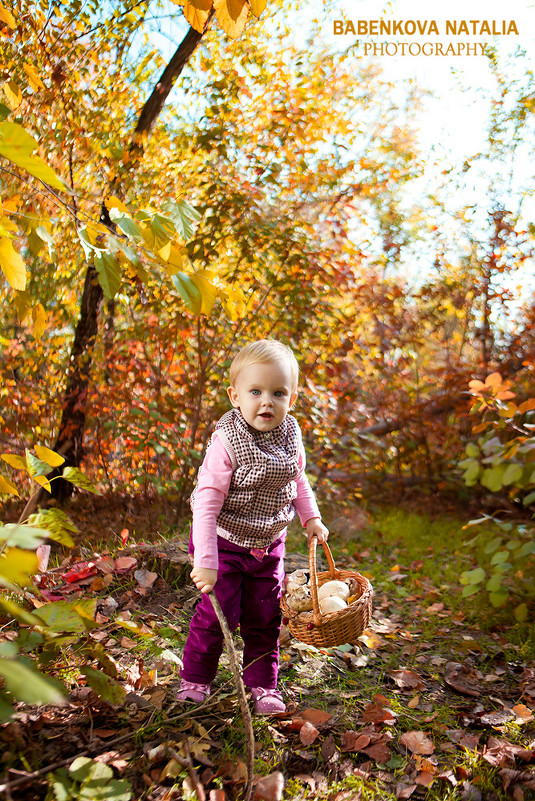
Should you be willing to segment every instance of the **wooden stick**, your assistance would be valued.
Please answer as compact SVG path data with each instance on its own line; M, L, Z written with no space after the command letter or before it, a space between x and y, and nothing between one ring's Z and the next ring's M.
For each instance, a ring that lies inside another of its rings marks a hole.
M247 780L244 791L244 801L250 801L252 796L254 776L254 737L251 714L245 693L245 689L241 675L241 671L232 636L227 621L218 601L212 590L208 595L219 621L223 634L231 666L245 729L246 747Z

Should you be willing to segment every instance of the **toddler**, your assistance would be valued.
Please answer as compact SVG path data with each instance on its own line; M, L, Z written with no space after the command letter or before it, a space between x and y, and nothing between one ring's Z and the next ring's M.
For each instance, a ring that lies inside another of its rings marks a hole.
M243 661L243 681L250 690L255 710L259 715L285 711L285 705L277 688L279 650L278 645L281 617L279 604L284 574L284 551L287 526L297 512L310 540L315 535L321 543L328 538L328 530L323 524L311 487L305 475L305 456L300 429L296 420L288 413L297 396L299 366L291 349L276 340L261 340L249 344L238 353L231 364L228 394L233 408L218 421L199 473L192 499L193 518L190 550L193 554L192 579L202 594L192 619L183 657L182 681L177 699L201 702L208 697L223 647L223 634L207 593L213 589L232 631L239 627L244 644Z

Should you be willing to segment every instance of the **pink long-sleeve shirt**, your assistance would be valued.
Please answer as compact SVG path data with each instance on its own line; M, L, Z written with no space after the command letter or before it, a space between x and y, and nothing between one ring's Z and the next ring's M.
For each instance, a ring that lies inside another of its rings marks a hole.
M202 465L199 470L193 512L192 534L194 549L194 566L209 569L218 569L217 532L217 518L229 490L233 469L230 457L216 431L208 448ZM297 497L292 501L303 526L312 518L321 518L315 498L305 473L306 458L304 448L301 443L298 459L299 473L296 479Z

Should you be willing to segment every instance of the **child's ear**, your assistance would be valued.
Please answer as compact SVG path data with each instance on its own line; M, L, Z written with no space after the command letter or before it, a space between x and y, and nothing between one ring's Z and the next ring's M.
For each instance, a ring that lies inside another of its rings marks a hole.
M229 397L231 403L234 407L238 407L239 406L238 399L238 394L235 388L231 386L229 386L227 390L227 393Z

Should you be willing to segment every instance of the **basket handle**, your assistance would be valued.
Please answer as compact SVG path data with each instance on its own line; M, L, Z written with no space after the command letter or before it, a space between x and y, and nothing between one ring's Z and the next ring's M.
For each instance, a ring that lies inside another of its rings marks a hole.
M316 626L320 625L322 616L319 606L317 576L316 561L317 537L314 535L311 540L309 547L309 559L310 579L311 593L313 612L313 621ZM339 572L336 568L332 554L326 540L322 544L328 564L330 579L334 579L339 576Z

